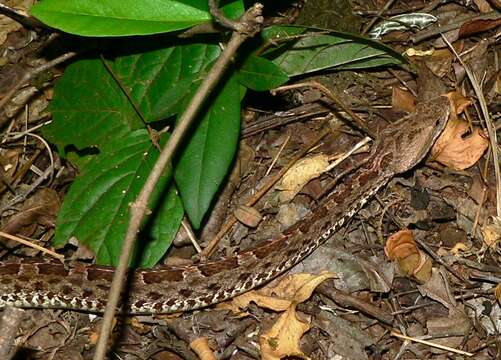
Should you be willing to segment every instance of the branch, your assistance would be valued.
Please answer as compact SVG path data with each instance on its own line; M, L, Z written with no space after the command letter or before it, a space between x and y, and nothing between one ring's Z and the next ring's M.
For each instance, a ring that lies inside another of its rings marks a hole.
M106 355L108 339L111 332L113 319L120 297L120 293L123 286L131 253L133 248L134 242L147 209L148 200L158 180L193 121L198 112L210 93L216 86L230 63L237 50L243 42L260 31L262 20L262 5L257 3L244 14L239 21L245 32L234 31L226 47L200 86L184 112L165 147L161 152L159 157L135 202L131 206L131 217L128 229L124 240L118 266L114 274L113 279L100 333L101 333L93 360L104 360Z

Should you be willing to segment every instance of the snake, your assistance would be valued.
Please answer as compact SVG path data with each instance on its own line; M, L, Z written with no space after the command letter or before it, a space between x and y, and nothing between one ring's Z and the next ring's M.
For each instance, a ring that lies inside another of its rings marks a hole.
M261 241L258 245L230 256L186 266L160 266L149 269L128 270L129 282L128 296L121 306L122 311L132 314L155 314L188 311L206 307L227 300L268 282L282 274L309 255L345 224L384 186L395 176L413 169L423 160L446 125L450 112L449 100L444 95L418 103L414 112L380 130L365 161L356 169L349 174L304 218L272 238ZM69 264L41 259L33 258L0 261L0 307L39 308L64 309L94 313L103 313L114 272L114 267L95 265L73 261Z

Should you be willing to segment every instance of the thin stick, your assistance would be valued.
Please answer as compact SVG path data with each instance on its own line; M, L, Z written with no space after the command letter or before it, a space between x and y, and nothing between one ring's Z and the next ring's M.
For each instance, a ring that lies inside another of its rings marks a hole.
M0 109L2 109L14 95L16 91L20 89L24 85L35 76L51 68L72 58L78 54L77 52L68 52L40 66L25 73L22 79L15 84L0 101Z
M184 217L183 220L182 219L181 224L191 242L197 253L201 253L203 251L202 250L195 237L192 230L187 223L187 221Z
M287 145L291 138L291 136L292 135L288 134L285 140L281 146L278 152L272 161L264 176L268 176L278 160L286 145Z
M364 146L369 142L371 141L371 138L367 137L365 137L354 146L348 151L343 154L342 156L337 159L324 170L327 171L325 172L330 171L342 162Z
M209 94L216 86L231 62L234 55L243 42L260 31L260 25L262 21L262 5L256 4L241 17L241 23L246 23L248 31L254 25L254 32L233 32L229 42L221 55L203 81L181 117L170 138L160 155L135 202L131 206L131 217L128 229L123 243L118 265L114 274L104 315L99 339L96 348L94 360L104 360L108 349L107 344L112 329L113 319L119 300L134 242L147 209L148 200L165 168L170 161L174 153Z
M428 341L403 335L395 332L391 332L391 335L405 340L419 343L440 349L452 352L470 357L475 355L472 353L460 350L443 345Z
M56 253L53 251L47 249L29 241L13 235L0 231L0 237L3 237L17 242L45 253L61 261L65 260L64 259L64 255Z

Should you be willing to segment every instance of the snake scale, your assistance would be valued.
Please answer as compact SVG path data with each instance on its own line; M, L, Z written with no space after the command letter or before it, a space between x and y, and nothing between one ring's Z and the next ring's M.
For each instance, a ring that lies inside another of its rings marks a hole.
M262 284L280 275L311 253L341 227L383 186L395 175L410 170L423 159L445 126L450 112L449 100L445 97L438 97L427 102L419 103L415 112L394 124L386 126L379 134L366 161L357 170L346 176L343 182L315 209L303 219L274 238L262 242L256 247L216 261L210 261L183 267L160 267L144 270L135 270L130 274L131 282L128 303L124 308L126 312L133 314L167 313L197 309L226 300ZM29 308L57 308L100 313L104 311L114 269L110 267L91 265L76 262L69 265L42 260L21 260L0 263L0 307L11 306Z

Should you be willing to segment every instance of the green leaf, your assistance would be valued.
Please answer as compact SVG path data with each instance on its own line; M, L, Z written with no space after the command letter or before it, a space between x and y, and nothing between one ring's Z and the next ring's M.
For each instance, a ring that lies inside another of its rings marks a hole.
M135 200L147 177L158 157L158 151L151 143L146 130L138 130L122 138L111 138L108 144L103 145L101 154L94 159L74 182L65 198L63 205L58 215L54 245L62 247L72 236L95 252L97 263L116 265L130 217L129 212L130 203ZM164 199L162 195L170 178L170 169L161 178L151 198L149 206L156 214L152 227L153 231L141 235L150 238L154 242L146 246L147 252L143 264L151 265L154 260L162 256L160 249L165 250L170 244L182 218L182 210L172 189ZM157 254L151 253L158 250Z
M259 35L266 41L281 42L279 41L290 39L294 37L303 33L309 29L303 26L290 26L274 25L264 29Z
M369 68L373 67L384 66L406 62L403 57L391 49L376 42L358 36L337 33L334 35L319 33L311 33L303 35L299 40L292 41L288 47L282 47L279 55L274 57L268 53L268 57L272 57L272 61L283 69L288 76L292 77L326 69L332 69L339 70Z
M66 146L73 145L80 150L90 147L98 147L112 139L118 138L144 126L140 118L118 85L105 68L100 60L82 60L68 66L62 78L56 83L54 98L47 109L52 113L53 119L49 125L41 129L47 140L57 145L59 151L63 156L66 151Z
M124 136L137 129L145 126L124 92L127 92L142 114L146 121L152 121L182 112L186 103L196 89L202 75L208 71L209 66L220 53L218 46L209 44L190 44L174 46L167 39L157 40L154 45L167 47L137 54L118 57L115 62L107 61L120 86L100 60L84 60L71 64L66 70L63 76L56 84L54 98L48 109L53 113L53 122L42 129L44 136L58 147L58 151L64 156L68 145L72 145L80 150L92 147L99 148L113 138ZM148 48L152 45L146 38L140 45ZM120 39L116 44L125 49L125 45ZM77 160L78 165L84 165L83 160Z
M237 147L240 128L240 94L239 85L234 77L230 77L222 89L217 94L209 109L202 111L205 115L192 136L182 154L178 163L175 168L175 179L181 194L184 206L194 227L198 229L205 213L209 207L213 197L225 176L232 161Z
M158 209L151 215L152 223L149 227L150 241L147 241L142 251L140 262L140 266L145 267L151 267L157 264L167 251L175 237L183 217L184 213L183 204L175 188L172 184L168 189L166 196L159 198L159 202ZM144 235L144 231L141 233Z
M86 36L122 36L156 34L184 29L203 22L211 20L211 15L207 12L175 0L57 0L43 0L34 5L31 10L32 15L49 26L74 34Z
M288 81L289 78L285 72L278 66L269 60L251 54L244 62L237 73L237 77L240 83L251 89L258 91L263 91L272 89L277 87Z
M188 43L175 45L171 43L169 39L161 39L156 41L155 45L162 48L140 53L136 55L129 55L116 58L114 62L110 62L112 70L119 81L128 92L147 122L163 119L183 111L185 105L197 88L206 73L210 68L210 64L220 55L220 48L215 44Z

